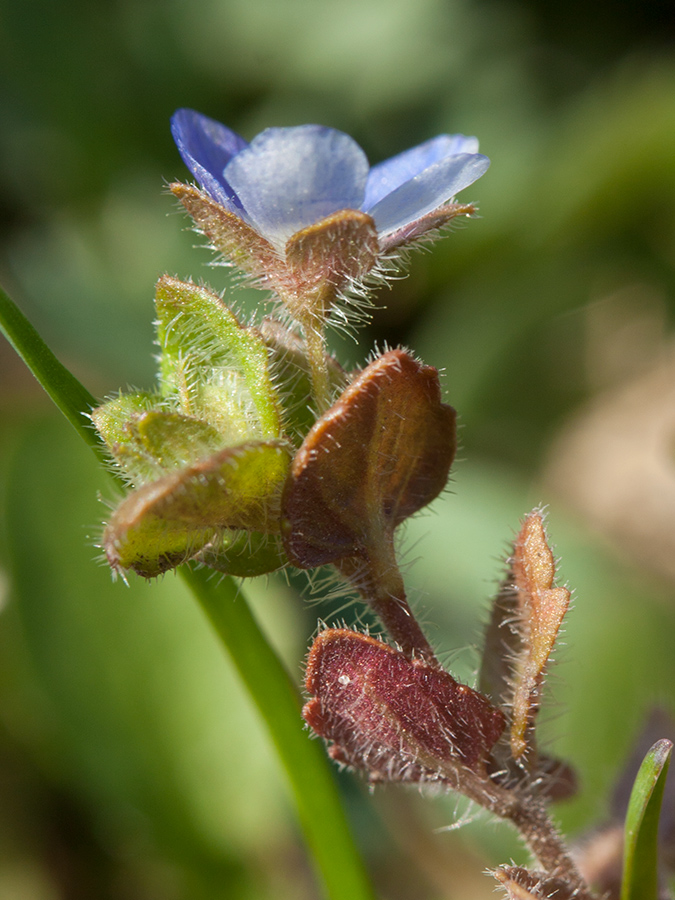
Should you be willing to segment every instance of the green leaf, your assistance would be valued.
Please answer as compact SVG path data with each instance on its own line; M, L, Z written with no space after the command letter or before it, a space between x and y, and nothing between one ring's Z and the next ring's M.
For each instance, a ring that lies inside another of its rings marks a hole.
M161 401L156 396L140 394L122 395L92 411L92 420L108 446L113 457L122 467L132 483L137 486L161 477L171 471L182 468L213 455L225 445L223 437L210 423L177 413L151 407Z
M669 740L662 739L653 746L643 761L634 784L626 817L625 830L624 865L621 900L658 900L658 824L664 788L673 745Z
M127 426L130 419L136 418L156 407L161 403L162 397L148 392L121 393L117 396L96 407L91 414L92 421L111 451L116 444L128 442L131 438Z
M222 541L220 545L216 542L198 554L195 559L210 568L235 577L252 577L269 573L284 567L288 562L280 536L250 531L238 531L228 536L229 540Z

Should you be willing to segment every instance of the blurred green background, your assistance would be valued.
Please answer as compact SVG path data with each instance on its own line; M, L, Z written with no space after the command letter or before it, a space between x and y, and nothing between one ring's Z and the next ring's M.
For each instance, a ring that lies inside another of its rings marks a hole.
M152 285L163 271L228 287L227 270L205 268L210 258L164 189L167 182L188 177L169 135L169 116L178 106L190 106L226 123L249 139L265 126L320 122L352 133L374 163L440 132L477 134L493 168L462 197L479 202L480 216L413 260L408 278L396 282L358 344L336 341L335 348L348 363L363 359L373 342L404 343L445 372L445 395L460 413L462 448L449 491L407 529L404 547L408 585L443 657L464 679L475 677L481 630L507 548L522 515L538 503L548 505L551 536L575 600L552 679L545 729L550 750L571 760L580 774L580 797L557 810L564 827L576 836L606 820L611 787L648 711L656 704L674 713L675 618L675 7L665 0L587 4L542 0L117 0L5 0L0 7L0 279L62 360L98 396L153 382ZM6 344L0 344L0 900L301 900L318 896L279 768L253 710L198 609L177 579L113 584L93 545L111 491L90 453L53 409ZM381 897L452 900L493 896L482 869L523 855L506 828L471 820L458 832L437 831L464 815L453 799L391 789L370 796L356 778L340 776L345 798ZM303 582L272 579L246 587L261 622L300 681L302 657L318 619L352 614L298 595ZM251 310L255 293L238 289L234 302Z

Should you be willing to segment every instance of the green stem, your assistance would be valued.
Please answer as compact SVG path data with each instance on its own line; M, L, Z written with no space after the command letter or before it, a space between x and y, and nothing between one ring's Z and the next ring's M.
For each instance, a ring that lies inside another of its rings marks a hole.
M331 900L372 900L374 896L352 838L338 794L332 768L319 742L311 742L301 725L299 696L290 677L256 623L241 591L230 578L211 580L210 572L187 570L182 573L240 674L252 700L262 716L290 781L304 833ZM96 400L57 359L6 293L0 287L0 328L60 410L100 460L106 458L104 449L86 417Z
M321 415L331 407L331 396L330 383L326 351L325 337L321 328L317 323L316 317L311 316L309 320L302 323L302 327L310 370L310 374L312 385L312 390L318 414Z
M300 727L300 698L295 685L262 633L249 607L240 594L239 588L230 578L219 582L206 570L183 567L181 573L222 641L268 728L290 783L306 838L317 865L323 876L329 896L343 900L366 900L373 896L357 854L331 773L326 774L326 755L322 743L310 739L309 734Z

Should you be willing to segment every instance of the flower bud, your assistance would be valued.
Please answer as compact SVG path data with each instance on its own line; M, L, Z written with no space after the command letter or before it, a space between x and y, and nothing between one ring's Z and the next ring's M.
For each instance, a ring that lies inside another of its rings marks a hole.
M555 561L548 543L541 513L537 509L527 516L515 541L507 575L496 598L487 635L480 681L481 687L504 706L510 708L510 754L514 760L521 761L528 754L528 769L545 777L545 770L538 770L534 725L540 703L546 667L570 600L570 593L565 587L555 587ZM571 780L564 775L560 786L564 792L564 782Z

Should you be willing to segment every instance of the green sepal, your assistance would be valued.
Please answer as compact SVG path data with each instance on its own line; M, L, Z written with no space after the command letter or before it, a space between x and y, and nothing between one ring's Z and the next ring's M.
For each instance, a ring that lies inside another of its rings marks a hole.
M133 491L117 507L104 531L102 545L111 566L116 570L131 569L146 577L153 577L184 562L213 547L226 549L237 536L229 533L241 529L253 532L278 533L280 529L280 501L282 488L291 462L290 451L281 442L252 442L222 450L207 459L165 476Z
M653 746L646 756L637 775L631 794L625 824L624 862L621 900L658 900L658 828L662 799L673 745L671 741L662 738Z
M158 401L157 396L137 394L133 395L124 395L93 411L92 420L105 439L113 458L121 466L131 483L137 486L161 477L167 473L207 458L224 447L225 441L222 434L207 422L174 412L151 408L151 404Z
M147 392L132 392L118 396L93 409L91 413L91 420L111 452L116 445L128 442L130 437L127 427L129 420L142 414L159 405L162 399L158 395Z
M161 350L160 373L161 391L164 396L176 399L182 412L209 421L221 430L230 431L225 417L220 424L212 418L223 405L230 416L241 419L234 426L237 431L245 430L241 437L252 439L278 438L282 432L280 406L269 372L267 347L261 337L254 331L241 325L232 311L224 304L219 296L206 288L165 276L158 281L156 289L157 335Z
M288 562L280 536L275 534L262 534L258 532L237 531L224 535L224 540L210 544L194 558L208 567L235 577L252 577L268 573L284 567Z

